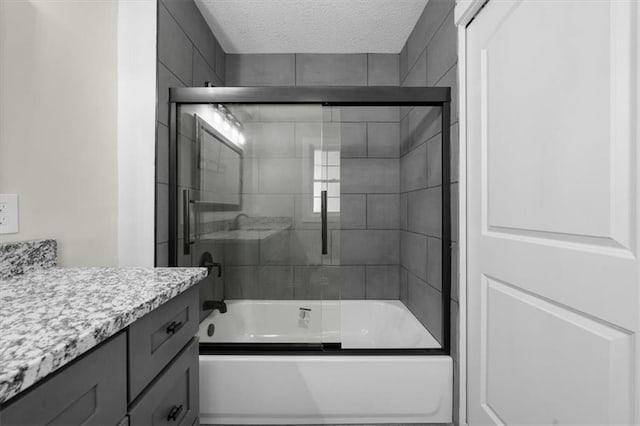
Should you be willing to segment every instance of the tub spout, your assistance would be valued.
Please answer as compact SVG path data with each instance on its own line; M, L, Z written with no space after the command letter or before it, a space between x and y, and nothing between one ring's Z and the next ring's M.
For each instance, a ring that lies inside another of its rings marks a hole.
M220 313L223 314L227 312L227 306L225 302L223 301L219 301L207 300L203 302L203 307L202 305L203 310L219 310Z

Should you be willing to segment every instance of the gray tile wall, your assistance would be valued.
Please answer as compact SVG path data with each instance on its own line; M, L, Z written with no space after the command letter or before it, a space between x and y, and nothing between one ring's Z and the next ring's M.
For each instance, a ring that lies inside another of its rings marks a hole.
M340 296L345 299L398 299L400 295L399 257L400 253L400 108L377 107L373 108L335 108L325 110L325 121L336 128L341 140L341 230L332 231L333 260L340 263L343 285ZM227 84L240 86L353 85L399 85L399 55L387 54L319 54L239 55L229 54L227 58L226 68ZM291 239L291 244L297 244L299 249L291 248L292 257L302 254L307 257L298 261L309 261L308 256L314 250L319 230L310 231L304 240L309 242L309 251L296 239ZM309 276L299 273L295 279L293 297L297 299L316 295L308 281L299 279ZM293 145L281 134L267 145L272 156L276 150ZM314 130L309 124L297 123L294 131L297 139ZM273 184L272 192L282 191L284 180ZM285 172L282 177L288 177L288 182L295 185L296 179L291 179L291 172ZM274 170L291 170L281 163L274 165ZM263 189L269 176L261 176L259 181ZM296 217L296 227L302 225Z
M381 297L402 299L436 336L441 328L441 317L428 311L441 288L439 232L440 153L441 149L439 111L434 108L380 108L344 108L331 112L330 119L340 124L343 145L342 196L342 217L343 237L331 244L342 252L344 286L341 298ZM168 111L168 87L202 85L206 79L217 85L257 86L274 85L400 85L405 86L440 85L453 87L451 186L452 197L457 197L458 158L456 30L453 21L453 2L446 0L430 0L400 55L378 54L318 55L310 54L246 55L225 55L191 0L159 0L158 114L157 139L157 265L166 264L167 255ZM245 194L254 211L270 210L276 216L286 216L289 210L295 211L302 201L280 193L277 173L268 172L282 167L282 161L274 158L271 165L267 160L260 168L247 171L246 182L262 182L264 191ZM457 271L455 267L457 245L452 247L453 263L452 316L457 314ZM279 135L273 141L284 152L296 144L290 138ZM307 246L314 243L309 235L302 233L296 244ZM379 247L379 258L373 259L367 255L373 247ZM457 223L457 210L454 205L452 211L454 230ZM293 137L305 124L298 123L293 126ZM265 156L283 156L276 150L269 150ZM296 281L295 271L290 274L292 282ZM383 287L381 281L389 282L388 288ZM356 249L366 243L367 249Z
M398 86L400 82L399 73L399 55L393 54L363 54L227 54L226 69L226 85L231 86L309 86L315 85L328 86Z
M440 180L441 131L439 110L434 108L402 108L400 121L401 147L400 167L401 203L407 207L402 210L400 293L400 298L438 339L442 338L442 319L441 292L442 286L440 224L441 204L439 200L443 184ZM457 229L458 219L457 201L458 191L458 123L457 82L457 29L454 23L453 13L454 3L448 0L430 0L401 52L399 62L401 86L452 86L451 165L451 182L445 182L451 189L452 241L452 260L451 329L452 355L454 362L454 388L458 391L458 347L457 343L458 311ZM457 424L457 406L458 400L457 395L454 399L454 424Z
M156 250L155 257L157 266L166 266L168 262L168 212L169 116L168 87L202 86L206 80L217 86L224 85L226 55L200 13L193 0L158 0L158 39L157 92L156 157Z

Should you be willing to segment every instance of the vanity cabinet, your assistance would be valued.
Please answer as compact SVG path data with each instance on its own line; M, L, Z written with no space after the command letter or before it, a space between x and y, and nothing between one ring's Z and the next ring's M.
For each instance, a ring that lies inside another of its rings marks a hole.
M49 425L53 426L84 425L116 425L127 413L126 384L127 379L126 368L126 331L115 336L66 367L54 373L42 383L9 400L0 412L0 422L1 426L14 425Z
M129 409L130 425L147 425L151 426L168 425L180 425L191 426L198 417L199 413L198 382L198 343L196 339L192 339L191 343L172 361L171 365L156 378L151 386L150 385Z
M197 424L199 410L198 381L198 340L195 336L198 326L198 305L199 291L196 285L133 323L128 327L41 381L4 403L0 408L0 425L102 426L109 425L190 425Z
M198 306L199 296L197 289L192 288L141 318L130 326L128 331L129 345L128 359L130 372L128 385L129 397L129 402L133 402L147 385L166 367L197 333L199 324L199 313Z

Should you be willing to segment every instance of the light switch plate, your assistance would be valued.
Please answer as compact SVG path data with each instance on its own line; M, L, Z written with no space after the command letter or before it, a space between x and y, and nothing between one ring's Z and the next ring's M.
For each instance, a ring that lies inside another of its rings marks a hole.
M0 194L0 234L5 234L16 233L19 231L18 198L18 194Z

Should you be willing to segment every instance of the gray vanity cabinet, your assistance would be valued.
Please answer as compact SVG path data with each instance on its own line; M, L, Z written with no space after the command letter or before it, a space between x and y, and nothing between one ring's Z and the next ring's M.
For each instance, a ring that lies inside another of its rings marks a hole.
M45 382L26 391L24 395L19 395L4 405L0 414L0 422L3 426L14 425L47 425L56 426L93 425L100 426L117 424L127 412L126 388L126 333L122 332L75 361L70 366L52 374Z
M198 331L199 319L198 300L199 302L198 285L176 297L172 300L146 315L131 325L129 329L129 402L133 401L141 392L169 363L189 342Z
M193 338L191 343L183 350L177 358L172 361L171 365L156 378L153 383L132 406L129 411L130 422L131 426L138 425L158 426L163 425L178 425L191 426L198 417L199 409L198 386L198 342Z
M199 289L196 285L138 320L118 334L3 404L0 408L0 425L100 426L126 424L131 426L146 425L192 425L197 423L199 413L198 376L198 340L194 337L198 327L198 307Z

